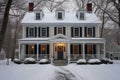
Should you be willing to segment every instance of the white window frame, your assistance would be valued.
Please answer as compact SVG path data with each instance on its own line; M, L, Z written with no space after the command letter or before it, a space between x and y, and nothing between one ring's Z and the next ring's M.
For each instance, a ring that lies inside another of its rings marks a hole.
M88 28L91 28L92 30L92 36L91 37L93 37L93 27L87 27L87 37L89 37L91 36L88 36Z
M35 37L35 27L28 27L28 37ZM33 36L30 35L30 28L33 29Z
M57 11L57 19L59 20L63 20L63 11ZM58 17L58 13L62 13L62 19L59 19Z
M79 37L80 35L80 27L73 27L73 37ZM75 28L78 28L79 32L78 36L75 36Z
M40 11L36 11L35 14L35 18L37 20L41 20L42 18L42 14L44 14ZM39 13L40 13L40 19L37 19L37 15L36 14Z
M43 37L47 37L47 27L40 27L41 29L40 28L40 33L41 35L39 36ZM42 36L42 28L45 28L46 30L46 35L44 36Z
M59 27L61 26L57 27L56 26L57 30L56 28L57 31L56 31L58 35L58 29L59 28L62 28L62 33L60 34L63 34L63 27Z
M85 11L80 11L79 10L78 15L79 20L85 20ZM84 14L84 19L80 17L81 12L82 13Z

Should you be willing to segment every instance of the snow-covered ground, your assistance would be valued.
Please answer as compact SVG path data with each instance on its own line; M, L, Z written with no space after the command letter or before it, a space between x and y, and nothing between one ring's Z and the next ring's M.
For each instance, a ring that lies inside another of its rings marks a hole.
M81 80L120 80L120 61L115 61L114 64L109 64L93 65L84 65L70 64L67 66L57 67L50 64L46 64L42 65L38 64L22 64L18 65L13 63L10 63L10 65L6 65L5 62L6 61L0 61L0 80L58 80L56 77L55 79L56 74L56 70L58 72L59 70L59 73L63 72L63 73L65 72L69 74L74 76L75 74L76 79ZM62 79L58 79L60 80L62 80Z

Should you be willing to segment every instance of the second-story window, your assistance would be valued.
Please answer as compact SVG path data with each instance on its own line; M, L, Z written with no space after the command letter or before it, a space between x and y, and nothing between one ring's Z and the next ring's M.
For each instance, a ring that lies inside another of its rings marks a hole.
M95 37L95 27L87 27L89 28L85 27L85 37Z
M54 29L54 33L55 35L60 34L61 34L65 35L65 27L55 27Z
M42 30L41 31L41 35L42 37L46 37L47 36L47 32L46 28L41 28Z
M29 37L34 37L35 33L35 29L33 28L29 28Z
M71 27L71 37L82 37L82 27Z

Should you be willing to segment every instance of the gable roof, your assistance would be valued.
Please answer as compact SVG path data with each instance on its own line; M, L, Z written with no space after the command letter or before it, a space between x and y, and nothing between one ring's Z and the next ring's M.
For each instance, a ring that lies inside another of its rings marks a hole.
M93 13L86 13L85 16L85 20L79 20L76 16L76 12L67 12L66 11L65 16L63 20L57 20L55 16L55 12L44 12L44 18L43 16L42 20L35 20L35 16L34 12L27 12L21 22L23 24L28 24L32 23L30 24L35 23L40 23L38 24L43 23L84 23L82 24L87 23L101 23L101 22L97 16Z

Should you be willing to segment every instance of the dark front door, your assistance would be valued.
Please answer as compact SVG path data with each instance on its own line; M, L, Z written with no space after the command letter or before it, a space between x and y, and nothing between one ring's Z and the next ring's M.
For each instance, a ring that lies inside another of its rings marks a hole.
M63 46L58 46L58 55L57 56L59 60L62 60L63 58Z

